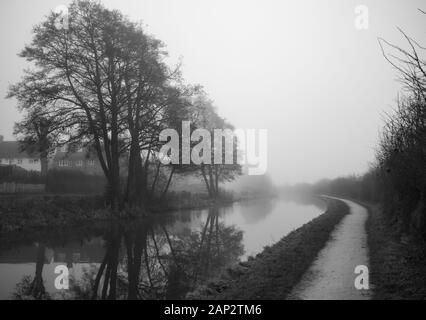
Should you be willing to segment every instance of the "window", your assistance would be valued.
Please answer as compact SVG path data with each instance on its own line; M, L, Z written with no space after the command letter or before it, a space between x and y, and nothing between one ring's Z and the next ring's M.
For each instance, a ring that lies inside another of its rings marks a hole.
M67 167L72 165L72 162L67 160L59 160L58 164L60 168L61 167Z
M95 161L93 160L88 160L87 162L88 166L94 166L95 165Z
M35 164L36 164L40 161L38 159L34 159L33 162Z
M17 162L17 164L22 164L22 159L18 159Z

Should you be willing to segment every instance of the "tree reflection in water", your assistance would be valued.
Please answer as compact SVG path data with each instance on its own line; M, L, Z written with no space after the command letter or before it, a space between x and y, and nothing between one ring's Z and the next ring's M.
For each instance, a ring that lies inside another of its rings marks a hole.
M45 258L45 252L46 248L44 244L38 242L37 247L36 265L35 274L33 278L30 276L26 276L17 284L15 292L13 294L13 298L17 300L24 300L28 299L45 300L50 299L50 295L46 292L42 275Z
M196 231L187 230L181 233L170 233L168 223L146 220L125 224L117 224L111 227L105 236L106 244L106 253L100 266L94 266L86 271L80 280L71 281L72 288L76 299L182 299L199 285L221 272L224 268L238 261L244 253L244 248L242 243L243 235L241 231L232 226L226 226L220 222L220 209L214 207L209 210L205 223Z

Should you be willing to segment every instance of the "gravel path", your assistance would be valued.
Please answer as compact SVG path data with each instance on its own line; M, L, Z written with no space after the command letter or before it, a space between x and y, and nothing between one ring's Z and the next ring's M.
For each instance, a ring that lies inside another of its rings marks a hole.
M325 300L354 300L369 299L371 295L369 290L359 290L354 287L355 279L358 275L354 271L356 266L361 265L369 266L367 242L367 237L365 229L365 225L368 215L367 209L351 201L339 199L347 204L350 208L350 212L335 229L332 234L330 239L326 245L320 252L317 258L290 295L290 299Z

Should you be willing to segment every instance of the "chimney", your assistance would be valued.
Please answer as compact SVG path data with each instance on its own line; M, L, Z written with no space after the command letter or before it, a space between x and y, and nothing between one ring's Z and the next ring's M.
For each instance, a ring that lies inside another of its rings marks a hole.
M4 139L3 135L0 135L0 143L4 141Z

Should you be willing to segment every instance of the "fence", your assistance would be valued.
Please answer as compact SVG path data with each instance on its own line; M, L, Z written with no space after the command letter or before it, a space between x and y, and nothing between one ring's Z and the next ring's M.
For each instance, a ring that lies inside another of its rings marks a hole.
M0 193L41 193L45 191L45 185L43 184L28 184L12 182L2 182L4 183L0 183Z

